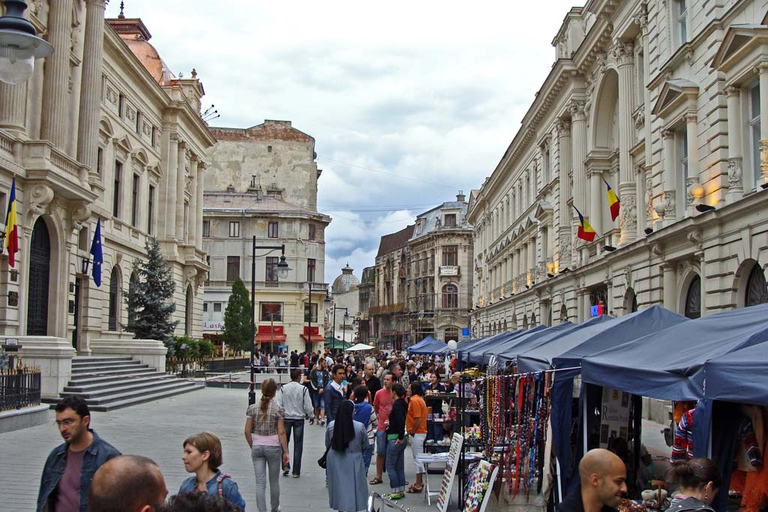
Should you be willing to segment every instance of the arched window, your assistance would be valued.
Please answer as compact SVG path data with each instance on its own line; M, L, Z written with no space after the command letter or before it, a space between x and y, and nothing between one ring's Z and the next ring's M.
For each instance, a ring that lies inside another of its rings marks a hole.
M534 313L532 313L531 316L531 327L535 327L537 325L536 322L536 317Z
M687 292L685 304L685 316L692 319L700 318L701 314L701 279L697 274L692 280L689 285Z
M632 288L628 288L625 294L624 303L625 314L637 312L638 308L637 299L635 292Z
M451 340L457 341L458 343L459 337L459 329L454 327L447 327L445 330L444 340L446 343Z
M766 289L766 281L763 270L759 264L755 264L752 269L748 278L745 293L745 307L767 303L768 301L768 292Z
M190 284L187 288L185 306L185 336L191 336L192 331L193 315L193 299L194 297L192 287Z
M118 267L114 265L110 277L109 299L108 320L108 327L109 331L117 331L118 327L119 305L120 275Z
M507 322L508 321L504 320L503 325L503 331L506 332L507 332L508 328L507 326Z
M522 328L525 330L528 329L528 320L527 316L523 315L523 324Z
M458 287L452 284L448 284L443 287L442 305L444 309L458 309Z
M560 322L564 323L568 321L568 315L566 306L564 304L561 306L560 317Z
M27 336L48 336L48 328L49 291L51 267L51 241L47 225L43 218L39 217L35 223L32 234L30 248L29 291L29 298L27 308Z

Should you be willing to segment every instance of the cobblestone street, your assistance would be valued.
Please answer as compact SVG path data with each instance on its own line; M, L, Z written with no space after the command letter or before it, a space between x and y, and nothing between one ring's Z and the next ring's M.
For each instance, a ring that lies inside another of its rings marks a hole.
M189 476L184 470L181 460L183 440L190 434L206 430L213 432L221 438L224 450L223 471L232 475L238 484L250 511L256 511L253 467L243 434L247 398L244 390L208 388L200 391L105 413L93 413L92 424L95 431L125 454L138 454L150 457L158 463L165 477L170 495L175 494L183 480ZM62 441L54 424L54 414L51 410L48 424L0 435L1 454L0 481L3 490L0 511L34 511L41 473L47 453ZM329 510L323 471L316 464L324 449L323 445L324 427L307 425L305 431L302 478L281 478L281 508L283 512L297 512L305 510ZM406 496L404 503L415 511L428 510L423 494ZM406 479L413 482L415 472L409 450L406 450ZM368 487L370 491L389 492L386 475L383 484ZM431 475L431 482L434 488L439 484L440 475ZM369 472L369 480L374 473L373 466Z

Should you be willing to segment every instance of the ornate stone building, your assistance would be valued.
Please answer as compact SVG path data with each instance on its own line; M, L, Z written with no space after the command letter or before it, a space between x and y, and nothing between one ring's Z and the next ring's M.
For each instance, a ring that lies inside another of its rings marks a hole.
M374 305L369 308L369 321L373 323L373 329L379 348L401 349L411 344L409 316L407 312L408 292L408 272L410 257L410 250L407 243L414 233L414 225L409 225L401 230L381 237L380 243L375 262L375 297L373 301Z
M206 286L203 322L205 336L216 340L223 326L223 317L235 277L242 277L250 293L251 285L254 235L258 246L278 246L285 244L287 261L291 269L286 279L280 279L274 269L280 258L280 251L256 250L256 307L257 343L274 352L281 344L300 351L322 348L324 307L327 286L324 282L325 268L325 230L331 221L330 217L317 211L317 183L322 171L317 168L313 138L291 126L289 121L268 121L247 129L211 128L217 142L210 152L211 165L205 177L204 212L202 235L210 266L210 279ZM310 284L312 291L310 307Z
M169 71L149 42L151 35L140 19L104 19L104 0L36 0L29 3L28 17L56 50L53 55L39 62L29 83L12 86L0 83L0 208L5 212L12 178L16 178L20 231L20 248L15 269L10 269L6 254L0 260L0 335L21 337L28 349L45 342L49 354L68 359L65 347L87 355L97 340L132 338L123 328L128 319L123 296L132 284L132 262L145 256L145 242L150 235L159 239L175 280L177 334L201 335L202 284L207 268L202 250L202 185L207 150L215 141L200 117L200 97L205 93L193 70L189 78L177 78ZM102 222L103 260L101 288L82 272L98 218Z
M476 228L473 328L475 336L563 321L582 321L590 317L590 306L602 302L610 314L621 315L655 303L691 317L766 301L764 267L767 261L768 223L765 218L768 197L760 185L766 184L766 167L761 167L761 146L768 138L768 27L763 3L749 0L728 0L712 3L695 0L657 0L645 1L590 0L584 7L570 9L553 41L557 59L523 120L522 125L493 173L471 197L468 219ZM598 233L594 242L586 243L576 237L577 207ZM615 222L611 219L606 191L606 181L621 199L621 213Z

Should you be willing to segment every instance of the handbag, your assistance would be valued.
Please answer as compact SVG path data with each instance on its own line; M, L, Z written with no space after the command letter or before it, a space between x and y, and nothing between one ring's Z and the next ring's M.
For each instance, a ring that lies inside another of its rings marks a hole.
M324 469L326 469L327 465L327 457L328 451L326 448L326 450L323 454L318 460L317 462L320 467Z

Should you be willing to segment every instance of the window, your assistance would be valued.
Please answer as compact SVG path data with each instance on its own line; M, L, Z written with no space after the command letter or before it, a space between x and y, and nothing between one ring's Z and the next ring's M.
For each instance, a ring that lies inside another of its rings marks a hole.
M153 126L151 130L151 143L152 147L156 147L157 145L157 128Z
M89 251L89 243L88 228L84 227L80 229L78 237L78 248L82 251Z
M456 214L446 214L444 218L444 226L449 227L455 227L456 225Z
M315 282L316 259L309 258L307 261L307 282L311 283Z
M216 312L221 312L222 308L222 303L218 302L217 302L213 304L213 311Z
M701 279L697 274L691 282L688 288L685 305L685 316L691 319L696 319L701 317Z
M745 296L745 306L748 307L755 305L768 303L768 290L766 285L766 281L763 270L759 264L755 264L752 269L748 278Z
M444 340L447 342L451 340L456 341L458 342L459 338L459 329L454 327L447 327L445 330Z
M188 201L185 200L183 210L183 231L182 236L185 241L189 240L189 228L190 206Z
M636 90L637 94L637 98L636 105L639 106L644 104L645 98L645 88L646 82L645 75L644 52L640 50L637 54L636 62L637 82Z
M277 238L279 237L278 224L277 222L269 222L268 225L268 237L271 238Z
M208 312L208 302L204 302L203 305L203 312Z
M104 155L104 151L103 148L99 147L97 151L97 167L96 171L99 178L100 179L102 178L103 168Z
M267 283L278 283L277 266L279 262L279 257L266 257L266 264L265 279Z
M282 322L282 311L283 305L282 303L264 302L260 302L260 321L267 321Z
M139 207L139 190L141 177L135 173L133 176L132 203L131 222L133 227L137 227Z
M202 236L207 238L211 236L210 225L210 220L204 220L203 223L203 232Z
M316 225L312 223L310 223L308 227L309 228L308 235L308 239L311 240L316 240Z
M756 187L761 184L762 178L760 151L761 114L760 109L760 89L759 84L750 89L750 102L749 123L752 163L754 178Z
M240 274L240 256L227 256L227 282L233 282Z
M155 187L152 185L149 186L148 209L147 232L150 236L153 232L154 213L155 193Z
M269 145L267 149L268 149L268 153L271 153L273 149L271 145Z
M458 262L457 245L451 245L449 246L444 246L442 250L442 266L458 266Z
M682 191L677 202L678 210L678 215L682 218L685 214L685 209L687 192L688 164L688 151L687 130L683 128L678 134L678 165L679 173L678 190Z
M122 162L116 161L115 166L114 184L113 193L113 215L115 218L119 218L120 208L120 185L123 166Z
M304 321L305 323L309 322L316 323L318 322L318 304L314 303L311 304L312 310L311 321L309 315L310 304L306 303L304 305Z
M452 284L448 284L443 287L442 304L443 309L458 309L458 287Z
M682 45L688 41L687 21L688 13L687 0L676 0L676 11L677 25L678 45Z
M120 301L119 296L120 282L120 276L117 265L112 270L110 277L108 312L108 327L109 331L117 331L118 327L118 312L119 310L118 306Z
M237 238L240 237L240 222L238 221L230 221L229 224L229 237L233 238Z
M141 133L141 122L142 116L141 112L137 112L136 117L136 119L135 132L140 135Z
M125 114L125 96L121 93L120 92L118 102L119 116L122 118Z

